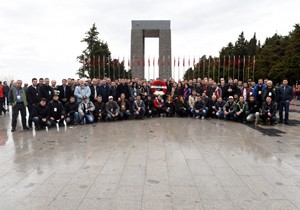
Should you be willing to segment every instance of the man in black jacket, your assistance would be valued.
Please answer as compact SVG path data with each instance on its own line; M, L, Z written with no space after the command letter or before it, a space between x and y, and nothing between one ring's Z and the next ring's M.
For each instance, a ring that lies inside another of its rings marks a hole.
M64 107L65 105L65 104L69 101L72 94L72 92L71 87L67 85L67 80L65 79L62 80L62 85L58 86L59 96L59 100L63 105Z
M289 108L290 102L293 98L293 89L292 87L288 85L288 80L286 79L283 80L283 84L281 87L280 86L278 91L279 93L279 116L280 118L279 123L283 123L283 107L285 110L285 117L284 121L288 126L289 122Z
M267 96L265 101L262 106L262 113L261 117L264 125L269 120L271 125L275 123L276 121L276 106L272 101L272 100L271 96Z
M99 90L100 92L101 97L102 95L102 99L104 103L108 102L109 92L110 87L108 86L106 80L102 80Z
M40 88L39 91L40 89L40 94L42 98L46 98L48 104L51 100L52 100L54 92L50 85L49 85L50 83L49 78L45 78L45 84L41 85L41 83L39 84Z
M97 122L105 119L106 115L105 114L105 104L102 100L102 96L98 94L96 102L94 103L95 109L93 113L94 115L95 122Z
M57 123L59 123L60 126L62 126L64 121L65 112L64 108L62 104L58 99L59 99L59 95L58 92L55 92L53 98L54 99L50 102L49 102L50 116L50 121L52 126L53 126Z
M128 85L125 83L124 79L121 79L121 83L117 86L117 91L116 89L117 94L117 98L121 98L120 97L123 92L125 94L125 98L128 99L130 98L130 93Z
M33 111L33 115L32 113L33 118L32 119L34 123L36 128L39 129L43 128L44 126L51 127L51 124L49 120L50 118L50 111L48 106L46 105L47 99L43 98L42 97L39 104L34 106Z
M65 115L66 121L68 125L72 124L77 125L78 121L79 121L78 104L76 101L76 100L75 96L71 96L70 99L70 101L66 103L65 108Z
M101 95L100 94L100 88L98 84L98 80L94 78L92 81L92 84L90 86L91 93L90 98L90 102L91 100L94 104L97 100L97 96Z
M32 127L32 111L35 105L37 105L39 103L41 96L40 98L40 93L38 83L37 85L37 80L38 79L34 78L32 80L32 85L31 85L27 88L26 95L27 101L27 105L29 113L28 123L29 127Z

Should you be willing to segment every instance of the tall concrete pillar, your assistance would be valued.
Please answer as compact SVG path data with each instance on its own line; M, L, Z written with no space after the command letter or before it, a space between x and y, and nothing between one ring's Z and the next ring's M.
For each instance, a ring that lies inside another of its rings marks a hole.
M145 78L144 69L144 62L146 65L146 61L144 61L145 46L144 47L145 41L145 37L159 37L159 59L160 63L159 66L159 75L160 79L166 79L172 76L171 53L171 36L170 21L145 21L132 21L131 40L131 66L132 74L133 78Z

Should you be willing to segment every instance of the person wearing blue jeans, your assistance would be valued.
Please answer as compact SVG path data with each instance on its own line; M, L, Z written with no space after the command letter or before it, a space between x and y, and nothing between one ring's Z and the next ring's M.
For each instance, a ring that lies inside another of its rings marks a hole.
M285 112L285 116L284 123L288 125L289 123L289 108L290 102L293 98L293 89L292 87L288 85L288 80L286 79L284 79L281 87L279 87L279 123L283 123L283 108Z
M87 96L83 96L82 98L82 102L80 103L78 108L79 116L79 120L80 124L84 124L84 118L86 121L86 123L93 123L94 119L93 112L95 109L95 108L94 104L90 101L89 102Z

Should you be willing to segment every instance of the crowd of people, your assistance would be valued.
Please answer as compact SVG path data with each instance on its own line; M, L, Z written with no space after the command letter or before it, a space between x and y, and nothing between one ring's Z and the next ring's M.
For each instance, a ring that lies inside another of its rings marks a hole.
M174 79L163 80L166 90L157 88L159 94L151 88L154 80L147 81L140 79L120 79L113 81L109 78L86 80L63 79L61 85L57 85L55 80L51 81L47 78L32 78L32 85L22 85L22 80L12 81L10 85L5 82L0 85L0 114L6 113L5 102L12 106L12 133L16 130L18 115L21 114L23 130L27 130L34 126L37 130L65 124L71 125L86 124L97 122L136 119L161 116L170 117L191 117L198 119L214 118L237 121L242 123L269 124L284 123L289 125L289 104L293 97L294 92L292 87L288 85L288 80L284 78L281 85L274 86L272 81L267 79L259 79L257 84L253 81L244 82L229 78L227 83L223 77L217 82L209 78L197 79L175 82ZM30 115L26 119L26 109ZM279 110L279 120L275 117ZM283 117L283 110L286 115Z

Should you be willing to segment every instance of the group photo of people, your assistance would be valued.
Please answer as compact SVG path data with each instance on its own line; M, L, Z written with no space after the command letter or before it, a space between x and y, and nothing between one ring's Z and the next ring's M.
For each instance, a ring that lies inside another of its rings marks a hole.
M201 120L216 118L228 121L234 121L242 123L263 124L271 124L284 123L289 126L289 110L290 102L294 96L294 88L288 84L288 79L283 79L281 84L274 85L271 79L260 79L256 82L251 80L244 82L229 78L227 82L223 77L219 81L215 81L211 78L201 78L176 82L171 78L163 80L127 79L118 79L113 81L109 78L97 79L63 79L59 85L56 80L51 80L47 78L32 78L32 84L23 84L22 80L13 81L8 85L6 81L0 84L0 114L7 114L8 106L12 107L11 133L16 131L18 118L20 113L23 130L28 130L33 127L38 130L55 126L86 124L121 120L142 119L156 117L178 117L183 118L188 117ZM159 80L159 85L155 84Z

